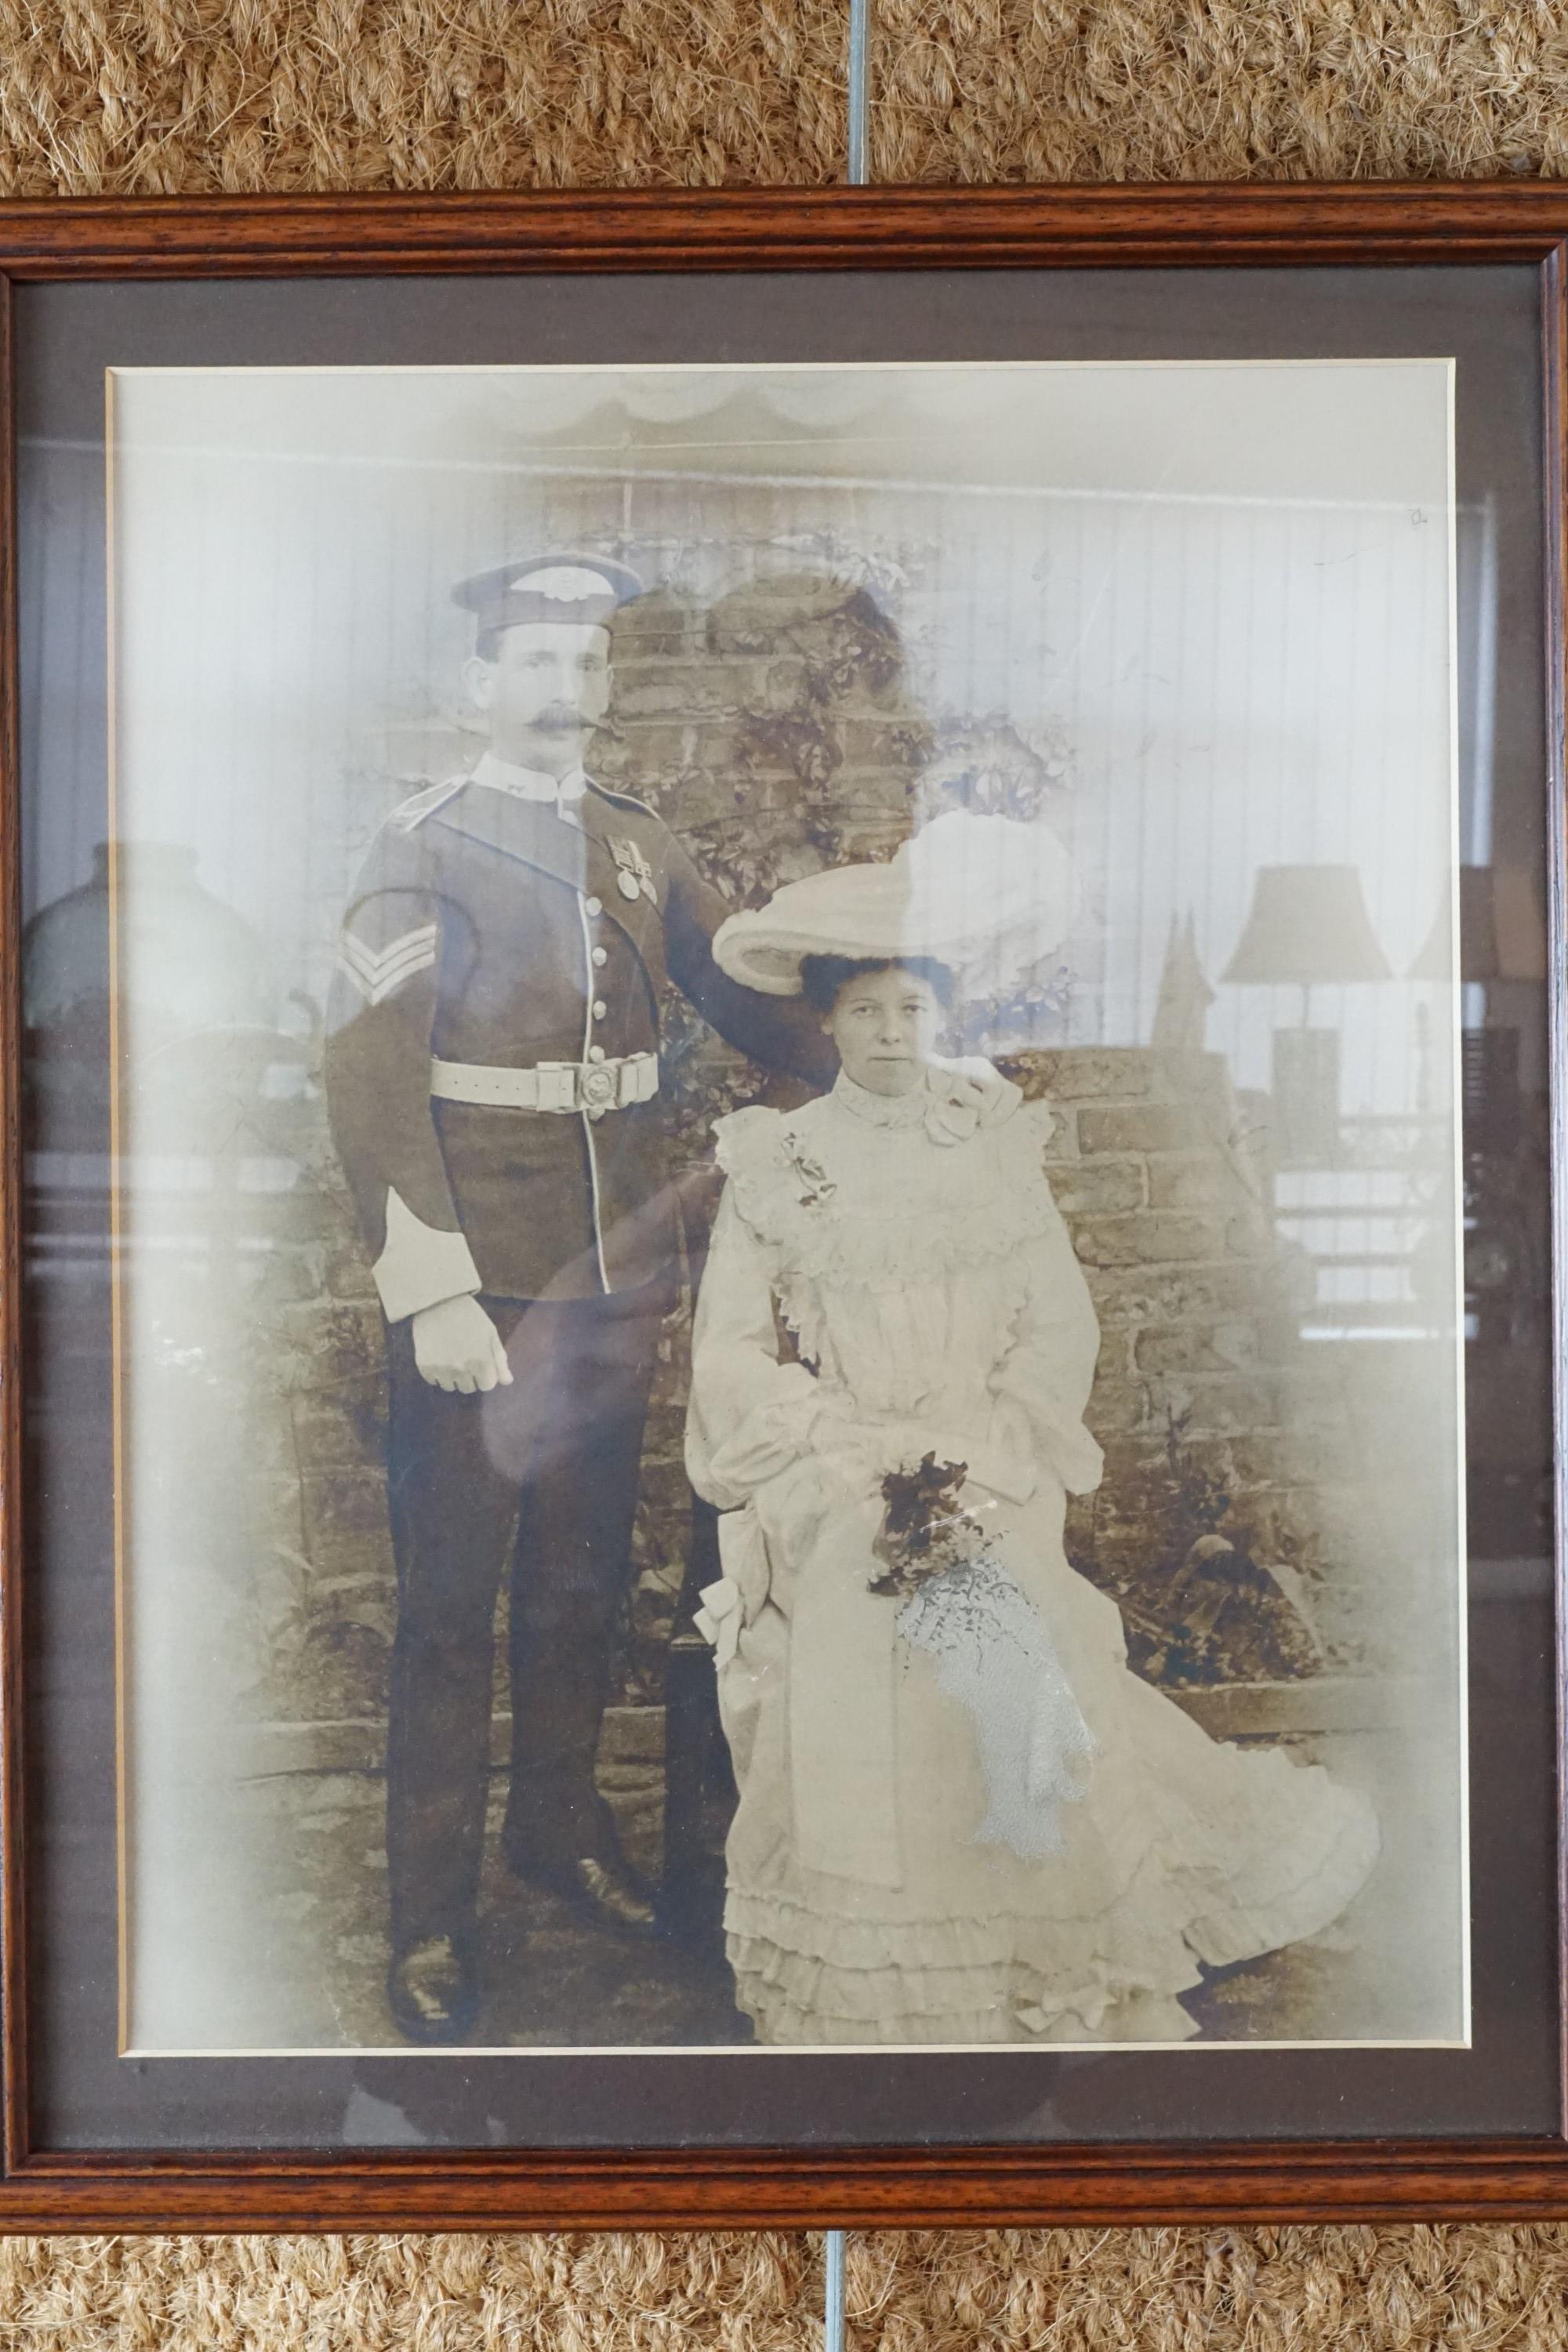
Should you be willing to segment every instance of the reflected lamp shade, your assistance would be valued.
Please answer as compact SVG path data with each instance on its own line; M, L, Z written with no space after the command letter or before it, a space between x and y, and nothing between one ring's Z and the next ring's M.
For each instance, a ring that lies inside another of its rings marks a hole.
M1227 983L1303 986L1384 981L1392 977L1391 968L1373 930L1364 899L1359 869L1352 865L1265 866L1257 870L1251 905L1242 936L1221 978Z
M1457 978L1466 983L1500 981L1539 982L1547 979L1547 946L1543 912L1529 874L1518 868L1468 866L1459 867L1460 964ZM1451 885L1445 892L1431 929L1407 975L1410 980L1443 982L1455 979L1451 930L1453 901Z

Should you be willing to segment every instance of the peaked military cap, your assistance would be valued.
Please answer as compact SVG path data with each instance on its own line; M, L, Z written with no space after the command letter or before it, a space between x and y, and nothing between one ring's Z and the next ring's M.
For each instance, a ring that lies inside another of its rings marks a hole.
M458 583L452 600L474 614L479 644L516 625L542 622L605 625L616 609L640 593L644 583L628 567L601 557L569 551L554 551L492 567Z

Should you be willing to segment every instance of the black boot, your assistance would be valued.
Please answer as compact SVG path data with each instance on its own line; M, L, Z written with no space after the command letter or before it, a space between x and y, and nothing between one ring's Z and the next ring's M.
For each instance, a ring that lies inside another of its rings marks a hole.
M618 1852L570 1857L538 1854L510 1845L503 1850L507 1863L517 1874L564 1898L577 1913L600 1928L636 1940L649 1940L660 1932L653 1890L647 1880Z
M613 1812L594 1784L596 1725L594 1739L561 1744L550 1757L514 1753L507 1813L501 1834L502 1857L514 1874L564 1898L582 1917L617 1936L646 1941L661 1932L653 1888L623 1854Z
M542 1804L515 1785L501 1838L502 1859L516 1874L564 1898L580 1916L615 1935L643 1940L660 1932L653 1888L623 1855L613 1816L601 1797L576 1792L578 1801Z
M425 1938L395 1957L388 1975L387 1996L394 2021L405 2037L415 2042L440 2044L461 2040L472 2027L479 2008L479 1988L477 1969L470 1956L450 1936L439 1935Z

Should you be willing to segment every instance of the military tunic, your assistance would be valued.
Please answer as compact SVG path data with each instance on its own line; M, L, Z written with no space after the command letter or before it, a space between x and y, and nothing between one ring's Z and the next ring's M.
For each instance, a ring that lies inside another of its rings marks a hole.
M614 1850L614 1829L595 1783L595 1760L637 1501L644 1419L678 1255L678 1201L664 1173L660 1099L622 1100L651 1081L667 975L733 1045L774 1066L827 1085L836 1057L801 1003L768 1001L718 971L709 944L729 910L655 813L579 776L556 788L486 756L473 774L426 790L396 809L374 838L347 908L330 1004L325 1074L331 1125L369 1246L389 1331L388 1481L399 1597L388 1737L388 1859L394 1950L444 1934L472 1948L489 1780L495 1604L502 1578L510 1573L512 1755L505 1843L519 1863L555 1865ZM423 1307L478 1295L506 1346L512 1383L478 1396L447 1393L421 1378L410 1323ZM431 1096L456 1070L468 1092L529 1089L584 1107L563 1111ZM618 1108L591 1102L595 1071Z
M487 1069L608 1062L658 1053L659 994L668 975L731 1044L773 1066L830 1084L834 1057L798 1002L769 1000L730 981L712 961L710 940L730 910L662 821L641 803L586 782L571 823L551 805L486 782L500 762L482 762L475 776L436 786L404 803L376 835L347 910L329 1012L326 1081L331 1129L370 1247L389 1321L463 1292L526 1298L597 1296L656 1280L676 1254L675 1200L665 1185L659 1099L567 1114L431 1098L431 1060Z

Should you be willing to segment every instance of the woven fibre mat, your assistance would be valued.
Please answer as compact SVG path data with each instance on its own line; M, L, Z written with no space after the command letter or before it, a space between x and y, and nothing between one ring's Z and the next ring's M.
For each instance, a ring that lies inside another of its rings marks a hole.
M843 171L843 0L0 0L0 194L833 181ZM1553 0L878 0L874 176L907 180L1463 176L1568 169L1568 12ZM49 2352L226 2352L226 2347L319 2347L319 2352L785 2352L821 2345L820 2242L795 2234L0 2240L0 2345ZM1568 2229L1496 2227L878 2234L851 2241L849 2306L858 2352L956 2352L959 2347L1107 2352L1568 2352Z
M0 194L829 181L842 173L846 0L0 0ZM1568 150L1568 13L1555 0L877 0L873 176L885 179L1438 176L1564 171Z
M818 2352L822 2340L820 2241L771 2233L671 2236L640 2234L524 2237L21 2240L0 2245L0 2343L41 2351L230 2352L230 2347L307 2347L309 2352ZM850 2240L847 2309L858 2352L1561 2352L1568 2343L1568 2228L1458 2228L875 2234Z

